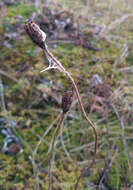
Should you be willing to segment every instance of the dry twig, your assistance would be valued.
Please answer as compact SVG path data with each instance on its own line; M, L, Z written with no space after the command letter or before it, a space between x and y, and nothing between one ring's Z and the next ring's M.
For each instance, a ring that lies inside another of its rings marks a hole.
M97 148L97 132L94 125L90 119L88 118L82 103L80 95L76 84L74 80L70 74L70 73L66 71L66 70L63 66L52 54L49 50L45 42L46 36L46 34L40 29L38 25L31 21L32 22L28 22L25 26L25 29L28 34L34 43L40 47L41 48L42 48L49 62L49 66L40 72L44 72L52 69L56 69L58 70L66 76L71 82L75 91L80 107L80 109L82 112L84 117L93 130L95 137L95 143L94 156L92 161L89 167L84 168L83 171L79 177L75 186L75 190L79 187L78 186L80 179L82 176L84 172L84 170L89 170L87 169L93 167L94 163L95 163Z

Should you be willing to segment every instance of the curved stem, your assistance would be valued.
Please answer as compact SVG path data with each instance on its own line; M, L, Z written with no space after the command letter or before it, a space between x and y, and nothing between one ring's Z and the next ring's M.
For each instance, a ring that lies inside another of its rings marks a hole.
M96 157L97 145L97 132L94 125L90 119L88 118L82 103L80 95L78 89L74 80L69 73L70 72L67 72L63 66L52 54L48 49L47 45L45 43L46 34L40 29L38 25L33 22L29 22L25 25L25 29L28 34L34 43L38 45L38 46L42 48L45 53L47 57L50 62L48 69L44 69L42 72L51 69L49 68L54 68L58 69L58 70L66 75L72 83L73 85L73 87L76 93L76 97L77 96L81 111L82 112L84 117L93 130L95 137L95 143L94 156L92 161L88 168L92 167L94 165ZM79 187L78 186L80 179L82 176L84 171L82 171L80 176L79 177L75 186L75 190ZM52 148L54 151L54 143L56 136L56 132L54 136L54 140L52 144L53 148ZM53 63L53 66L50 64ZM58 129L57 127L57 131L58 133ZM64 119L64 116L63 117ZM62 120L63 122L63 119Z
M74 189L76 190L78 187L79 182L82 176L85 169L88 170L90 168L92 168L95 162L96 157L97 147L98 137L96 129L94 125L90 119L88 118L82 103L80 95L76 84L75 83L75 82L71 76L69 74L69 77L72 83L76 93L78 100L79 106L80 104L80 108L82 112L84 117L88 123L91 127L94 133L95 137L95 141L94 154L93 159L88 167L83 169L82 172L78 178Z
M64 73L67 77L72 83L74 89L78 100L79 106L80 104L80 109L85 119L91 127L93 131L95 137L95 141L94 154L93 159L89 166L88 167L83 169L81 173L81 174L77 180L75 187L75 190L79 187L78 186L80 179L82 176L85 169L89 169L89 168L93 167L94 163L95 163L97 148L98 137L96 129L94 125L90 119L88 118L82 103L80 95L76 84L74 80L70 74L68 73L70 72L67 72L60 62L56 59L48 49L47 45L45 45L45 47L44 51L49 58L50 56L50 59L54 62L52 63L56 63L58 70Z

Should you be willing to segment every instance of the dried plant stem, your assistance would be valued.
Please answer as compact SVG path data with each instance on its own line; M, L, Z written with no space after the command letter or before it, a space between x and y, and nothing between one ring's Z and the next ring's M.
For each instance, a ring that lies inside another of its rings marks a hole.
M62 133L63 135L63 127L61 127L61 135L60 133L61 137L61 140L62 146L66 155L71 162L73 162L73 160L70 155L66 147L64 141Z
M53 163L52 165L52 163L54 159L54 154L55 144L56 138L59 133L59 131L60 129L65 116L65 115L66 114L62 113L60 120L55 130L52 141L51 150L49 164L49 185L48 190L51 190L52 188L52 176L51 171Z
M35 181L34 186L34 190L39 190L40 188L38 174L38 167L34 159L30 156L29 159L31 160L33 168L34 177Z
M38 143L37 143L33 152L33 158L36 159L37 152L40 145L45 137L53 127L60 118L62 113L60 112L56 118L52 123L43 134Z
M97 132L95 127L91 120L88 118L83 106L79 92L76 84L74 80L69 73L70 72L67 72L63 66L52 54L48 49L48 48L45 42L46 36L45 32L43 32L37 24L32 21L30 21L24 27L27 33L35 44L42 48L49 62L49 66L45 69L40 72L44 72L51 69L57 69L61 72L69 79L73 86L73 88L75 91L80 107L81 112L82 112L84 117L93 130L93 132L95 136L95 143L94 154L93 159L89 166L89 167L84 168L83 171L79 177L75 186L75 190L79 187L78 186L81 176L82 177L84 170L91 168L94 165L96 157L97 145ZM54 143L57 133L60 128L59 125L57 128L57 131L55 131L55 133L52 145L54 150ZM64 114L63 115L61 121L62 123L64 116ZM65 113L67 110L66 111L64 108L63 113ZM50 180L50 184L49 187L51 184L51 178ZM53 151L53 150L51 151L52 153ZM50 187L49 188L50 190ZM58 128L59 127L59 129Z
M94 163L95 163L97 148L97 140L98 140L96 128L95 127L91 120L88 118L82 103L80 95L76 84L74 80L69 73L70 72L67 72L60 62L56 59L48 49L47 45L45 44L44 52L50 63L49 67L48 67L40 72L44 72L51 69L57 69L61 72L67 76L67 77L71 82L73 86L73 88L75 91L81 111L84 117L93 130L94 135L95 137L95 141L94 154L93 159L89 166L83 169L83 171L90 168L93 167ZM77 182L75 186L75 190L78 188L78 185L81 178L83 174L83 172L82 172L78 179L77 178Z
M39 189L39 187L38 183L39 185L38 180L38 170L36 162L35 162L37 154L38 149L44 138L49 132L53 127L55 124L60 118L62 113L60 112L56 118L48 128L43 134L39 141L35 147L34 151L32 153L32 157L30 157L30 159L32 162L34 175L35 181L34 188L35 190Z

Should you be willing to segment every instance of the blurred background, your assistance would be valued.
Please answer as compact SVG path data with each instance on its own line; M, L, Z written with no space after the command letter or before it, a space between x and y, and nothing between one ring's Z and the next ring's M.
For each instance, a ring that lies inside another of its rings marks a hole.
M34 44L24 30L24 26L27 21L32 20L36 22L47 35L46 43L53 54L72 75L79 89L85 109L89 118L94 122L98 133L98 148L95 166L86 172L79 183L79 189L86 190L93 190L97 189L104 190L133 190L133 89L133 0L127 0L38 0L2 0L0 3L0 190L43 190L48 189L49 178L48 171L50 146L57 122L61 114L61 100L63 93L71 88L71 84L62 74L55 70L40 73L48 64L41 49ZM93 158L94 150L94 143L93 132L84 119L80 110L75 95L71 108L62 124L61 133L56 140L56 144L54 162L52 169L54 190L72 190L82 169L90 163Z

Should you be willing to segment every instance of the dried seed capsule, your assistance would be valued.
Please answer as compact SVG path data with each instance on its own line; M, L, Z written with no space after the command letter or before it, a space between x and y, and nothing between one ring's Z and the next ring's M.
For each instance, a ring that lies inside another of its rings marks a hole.
M46 36L45 32L43 32L37 24L32 21L28 22L27 24L25 24L24 28L25 30L28 34L34 43L36 44L43 49L45 48L45 42Z
M73 93L72 91L69 91L65 92L62 98L62 107L63 113L65 113L69 111L72 101Z

